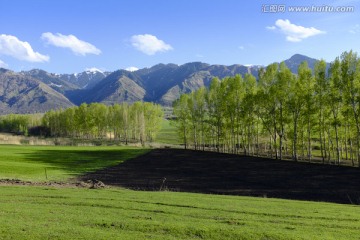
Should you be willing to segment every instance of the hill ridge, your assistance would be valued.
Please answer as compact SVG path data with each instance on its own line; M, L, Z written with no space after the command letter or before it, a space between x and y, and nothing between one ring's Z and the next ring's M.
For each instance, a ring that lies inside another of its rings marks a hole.
M37 91L43 102L39 103L37 109L29 105L28 110L24 107L18 107L16 98L12 98L12 106L9 107L4 93L0 94L0 114L12 113L19 113L39 111L47 111L53 108L65 108L76 104L98 102L109 104L113 104L123 102L146 101L158 103L167 106L171 106L172 102L178 98L181 94L190 92L204 86L208 87L213 77L222 78L239 74L243 76L247 73L251 73L257 78L259 69L263 66L255 65L249 65L233 64L231 65L211 64L200 62L190 62L180 65L170 63L166 64L162 63L157 64L149 68L144 68L133 71L129 71L122 69L111 72L103 72L96 69L88 69L81 73L67 74L56 74L47 72L41 69L34 69L17 73L7 69L0 68L0 84L4 88L5 81L9 84L9 75L19 84L19 89L12 83L12 87L15 92L24 91L24 83L34 82L43 83L42 88L47 88L43 92ZM298 67L302 61L307 61L310 68L313 68L317 60L301 54L295 54L288 59L284 61L295 75ZM48 99L44 96L50 91L53 98ZM32 100L29 95L23 99ZM55 93L49 90L54 89Z

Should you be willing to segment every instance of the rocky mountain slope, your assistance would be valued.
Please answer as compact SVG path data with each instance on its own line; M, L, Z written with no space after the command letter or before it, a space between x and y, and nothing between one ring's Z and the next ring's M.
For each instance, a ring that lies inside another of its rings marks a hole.
M73 103L69 101L66 97L46 84L35 78L3 69L0 69L0 114L17 113L31 113L44 112L52 109L65 108L73 106Z

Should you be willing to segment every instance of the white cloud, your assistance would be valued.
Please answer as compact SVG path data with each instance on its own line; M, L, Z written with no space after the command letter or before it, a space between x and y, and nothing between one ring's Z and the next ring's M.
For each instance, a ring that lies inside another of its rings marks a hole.
M358 24L356 24L356 25L352 27L349 31L350 33L355 34L360 33L360 25Z
M243 46L239 46L238 49L243 50L246 48Z
M7 68L8 66L8 64L7 64L1 60L0 61L0 68Z
M148 55L153 55L157 53L158 52L165 52L173 49L171 45L167 44L163 41L159 39L155 36L149 34L145 34L143 35L135 35L131 37L131 42L132 46L136 48L138 50Z
M198 58L203 58L205 57L201 54L196 54L195 56Z
M270 30L275 30L277 28L274 26L267 26L266 28Z
M127 71L133 72L139 70L139 68L132 66L130 67L125 68L126 72Z
M76 37L77 36L71 35L63 35L59 33L55 34L48 32L42 34L41 38L48 44L53 45L57 47L67 48L71 49L71 51L77 55L81 55L84 56L88 54L93 54L98 55L102 52L101 51L93 45L87 42L81 40Z
M286 35L286 40L292 42L299 42L306 38L314 36L320 34L324 34L327 32L319 30L313 27L308 28L298 25L293 24L288 20L279 19L275 22L275 26L267 27L267 29L274 30L278 29L279 30Z
M49 61L49 56L43 55L39 53L34 51L31 46L28 42L20 41L17 37L10 35L1 34L0 37L0 54L7 55L17 59L26 61L31 62L44 62Z

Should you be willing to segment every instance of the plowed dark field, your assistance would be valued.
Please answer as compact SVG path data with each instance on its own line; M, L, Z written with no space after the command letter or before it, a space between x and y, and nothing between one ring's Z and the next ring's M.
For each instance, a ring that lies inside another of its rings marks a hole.
M85 175L80 180L93 179L100 180L107 185L118 186L139 190L164 190L188 192L208 193L249 196L269 197L301 200L322 201L352 204L360 204L360 170L356 168L275 160L263 158L206 152L176 149L156 149L142 156L128 160L124 163Z

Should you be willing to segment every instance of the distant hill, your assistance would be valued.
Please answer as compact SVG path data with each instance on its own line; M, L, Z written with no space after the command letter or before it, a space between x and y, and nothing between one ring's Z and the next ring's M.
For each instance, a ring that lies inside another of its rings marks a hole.
M183 93L190 92L204 86L208 86L214 77L222 78L228 76L233 76L237 74L245 75L247 73L251 73L256 76L260 67L258 66L252 66L234 65L230 66L218 65L211 65L199 62L193 62L178 66L174 64L159 64L150 68L146 68L133 72L122 70L113 73L100 82L91 90L83 93L87 97L82 97L82 101L89 102L103 102L109 104L121 101L127 101L129 102L141 100L155 102L168 106Z
M132 102L144 100L144 98L146 91L144 88L137 83L137 77L132 73L124 70L120 70L114 72L105 78L101 81L93 88L87 91L83 92L82 97L81 102L101 102L107 104L112 104L122 102Z
M221 65L210 65L206 63L198 62L193 62L181 65L171 64L159 64L149 68L144 68L132 72L124 70L119 70L112 72L103 72L97 69L90 69L81 73L73 74L54 74L38 69L17 73L4 69L0 69L0 114L12 112L39 112L61 107L65 108L76 104L96 102L111 104L123 102L148 101L159 103L165 106L171 106L172 102L178 98L182 93L187 93L197 89L203 86L208 86L214 77L222 78L239 74L243 76L247 73L251 73L256 77L261 66L254 65L248 66L237 64L229 66ZM298 66L304 61L307 61L310 68L313 69L317 60L300 54L296 54L284 61L291 71L296 74Z
M46 72L46 71L38 69L32 69L34 70L27 71L23 71L19 74L25 75L24 76L33 78L38 80L46 84L50 87L59 92L63 94L67 91L77 89L80 87L68 81L61 78L60 75L55 74Z
M81 89L90 89L92 88L103 79L108 76L112 72L104 72L97 69L91 69L80 73L68 74L58 74L57 77L64 81L69 82Z
M16 73L5 69L0 69L0 114L17 113L28 113L45 112L54 109L71 107L73 104L65 96L51 88L50 86L32 77L20 73Z
M183 80L174 85L165 92L160 98L158 102L165 105L171 105L173 101L177 99L183 93L187 93L195 90L201 87L205 86L209 86L211 81L214 77L223 78L227 76L234 76L238 74L243 76L247 73L250 73L257 77L260 66L252 66L234 65L230 66L218 65L209 65L204 67L197 71L192 72L186 76Z
M308 64L309 68L314 69L316 62L320 61L319 60L312 58L299 54L295 54L290 58L284 61L285 63L288 67L293 73L297 73L298 69L298 67L302 62L306 61ZM330 66L329 62L327 65L327 68L331 67Z

